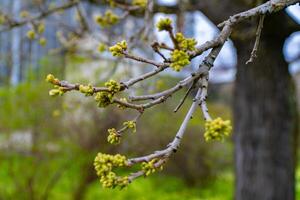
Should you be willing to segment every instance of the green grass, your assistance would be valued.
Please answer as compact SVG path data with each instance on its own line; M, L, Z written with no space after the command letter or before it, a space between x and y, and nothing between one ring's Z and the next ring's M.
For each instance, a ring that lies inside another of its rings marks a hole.
M89 186L85 196L85 200L96 200L94 199L109 200L111 199L116 200L229 200L233 199L234 181L232 172L227 171L220 175L212 182L205 186L188 186L179 178L169 176L158 173L147 178L141 178L136 180L126 188L122 190L118 189L103 189L98 181L96 181ZM51 192L49 199L54 200L65 199L63 200L73 199L73 194L76 183L77 183L80 172L74 163L73 167L67 170ZM16 199L23 198L18 194L13 194L14 190L14 183L17 180L13 180L9 173L9 168L12 167L7 165L5 160L2 160L0 167L0 199L3 199L2 192L7 191L4 193L11 193L10 198L4 198L5 199ZM297 199L300 199L300 168L298 168L296 178L296 187ZM37 190L43 188L43 184L40 184L40 187L36 188ZM47 174L43 179L47 179ZM24 177L20 177L21 181ZM18 162L16 163L20 164L22 163Z
M233 184L233 178L230 173L226 174L225 173L221 176L218 179L212 183L204 187L196 186L190 187L186 185L179 179L174 177L166 176L160 176L158 175L144 179L137 180L133 183L127 188L122 190L114 189L115 190L102 189L99 183L95 183L90 187L88 192L85 198L89 200L96 199L104 199L125 200L152 200L156 199L163 200L228 200L232 199Z

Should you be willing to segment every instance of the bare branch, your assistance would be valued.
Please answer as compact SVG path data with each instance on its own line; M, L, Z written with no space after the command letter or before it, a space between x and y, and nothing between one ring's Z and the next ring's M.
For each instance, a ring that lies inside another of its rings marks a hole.
M263 26L265 15L261 15L259 21L259 22L256 33L256 37L254 46L249 59L246 63L247 64L252 63L253 61L257 56L257 52L260 40L261 33Z

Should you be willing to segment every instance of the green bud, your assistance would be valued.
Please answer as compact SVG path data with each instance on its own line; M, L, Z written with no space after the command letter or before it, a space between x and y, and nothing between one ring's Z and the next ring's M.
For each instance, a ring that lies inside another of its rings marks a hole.
M205 130L204 137L206 141L217 140L224 140L225 138L225 137L229 136L232 130L231 122L228 120L225 121L219 117L213 120L206 121L205 126Z
M189 64L190 64L189 57L189 55L184 51L175 49L171 54L171 62L170 67L174 70L178 72L179 71L185 66Z
M127 43L124 39L123 41L119 42L115 45L110 47L109 49L113 56L121 56L123 52L127 50Z
M103 92L97 92L95 97L95 101L98 103L98 107L106 107L112 103L113 101L113 94L110 93L105 91L101 91Z
M34 31L35 30L29 30L26 35L28 39L33 40L35 39L36 35Z
M160 19L156 26L157 26L158 30L161 31L170 31L172 28L172 20L169 18L164 18Z

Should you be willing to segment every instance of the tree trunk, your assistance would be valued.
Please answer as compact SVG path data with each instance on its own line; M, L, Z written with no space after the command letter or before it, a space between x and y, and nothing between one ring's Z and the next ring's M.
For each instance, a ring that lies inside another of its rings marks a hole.
M259 47L258 56L252 64L244 64L250 56L255 38L239 39L234 39L238 54L238 62L236 82L235 86L234 111L234 118L235 124L234 128L236 183L235 199L240 200L290 200L295 199L295 179L294 181L295 169L296 125L296 104L293 85L288 69L288 64L285 62L282 51L283 45L286 38L289 34L286 30L287 19L285 14L283 12L266 18Z

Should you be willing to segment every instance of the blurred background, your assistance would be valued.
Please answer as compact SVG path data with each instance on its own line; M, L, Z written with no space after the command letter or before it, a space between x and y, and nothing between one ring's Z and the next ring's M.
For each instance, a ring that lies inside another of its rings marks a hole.
M94 24L93 17L107 8L84 0L80 7L90 22L93 34L77 38L76 32L79 23L75 16L77 11L71 8L48 17L44 20L45 28L43 35L47 40L47 44L44 48L36 40L29 40L26 36L27 31L31 29L30 25L19 27L9 31L0 31L0 199L6 200L27 199L33 200L48 199L108 199L121 200L130 199L146 200L150 199L171 200L183 199L196 200L228 200L234 198L234 169L233 142L231 138L223 142L207 143L203 140L204 124L200 110L190 123L179 152L168 162L164 170L149 177L139 179L122 190L110 190L101 188L93 167L93 160L97 152L120 153L133 157L143 155L165 147L174 136L192 101L192 94L180 111L173 115L173 111L184 92L178 94L165 104L157 106L144 114L137 126L137 133L127 134L119 146L113 146L107 143L107 128L120 127L123 122L134 117L134 113L117 109L112 106L106 109L99 109L93 100L75 92L71 92L61 97L53 98L48 95L50 87L44 79L49 72L64 80L86 84L101 85L111 77L117 80L126 80L131 77L150 70L152 67L142 66L127 60L116 60L107 52L97 52L99 41L111 42L130 37L145 24L142 17L132 17L110 29L104 29ZM235 82L237 55L233 41L228 41L222 51L210 76L208 104L212 116L232 119L233 90ZM185 23L183 30L188 37L195 37L200 44L214 37L219 31L216 27L201 11L184 12ZM297 101L300 102L300 34L298 30L286 38L282 52L289 67L297 92ZM40 11L41 7L60 5L65 2L60 0L44 1L16 0L0 0L0 10L18 19L21 12L26 10L34 15ZM205 54L194 60L190 69L185 69L178 75L171 71L167 71L136 88L136 93L155 92L172 86L192 69L196 68ZM135 46L134 51L152 58L157 58L146 47L147 42L132 38ZM291 6L284 11L300 22L300 6ZM166 43L170 42L164 33L159 33L151 27L150 36ZM164 15L176 21L178 14L154 13L153 24ZM300 169L296 176L296 192L300 198ZM177 1L161 0L159 4L172 6ZM72 42L71 38L76 38L76 42Z

